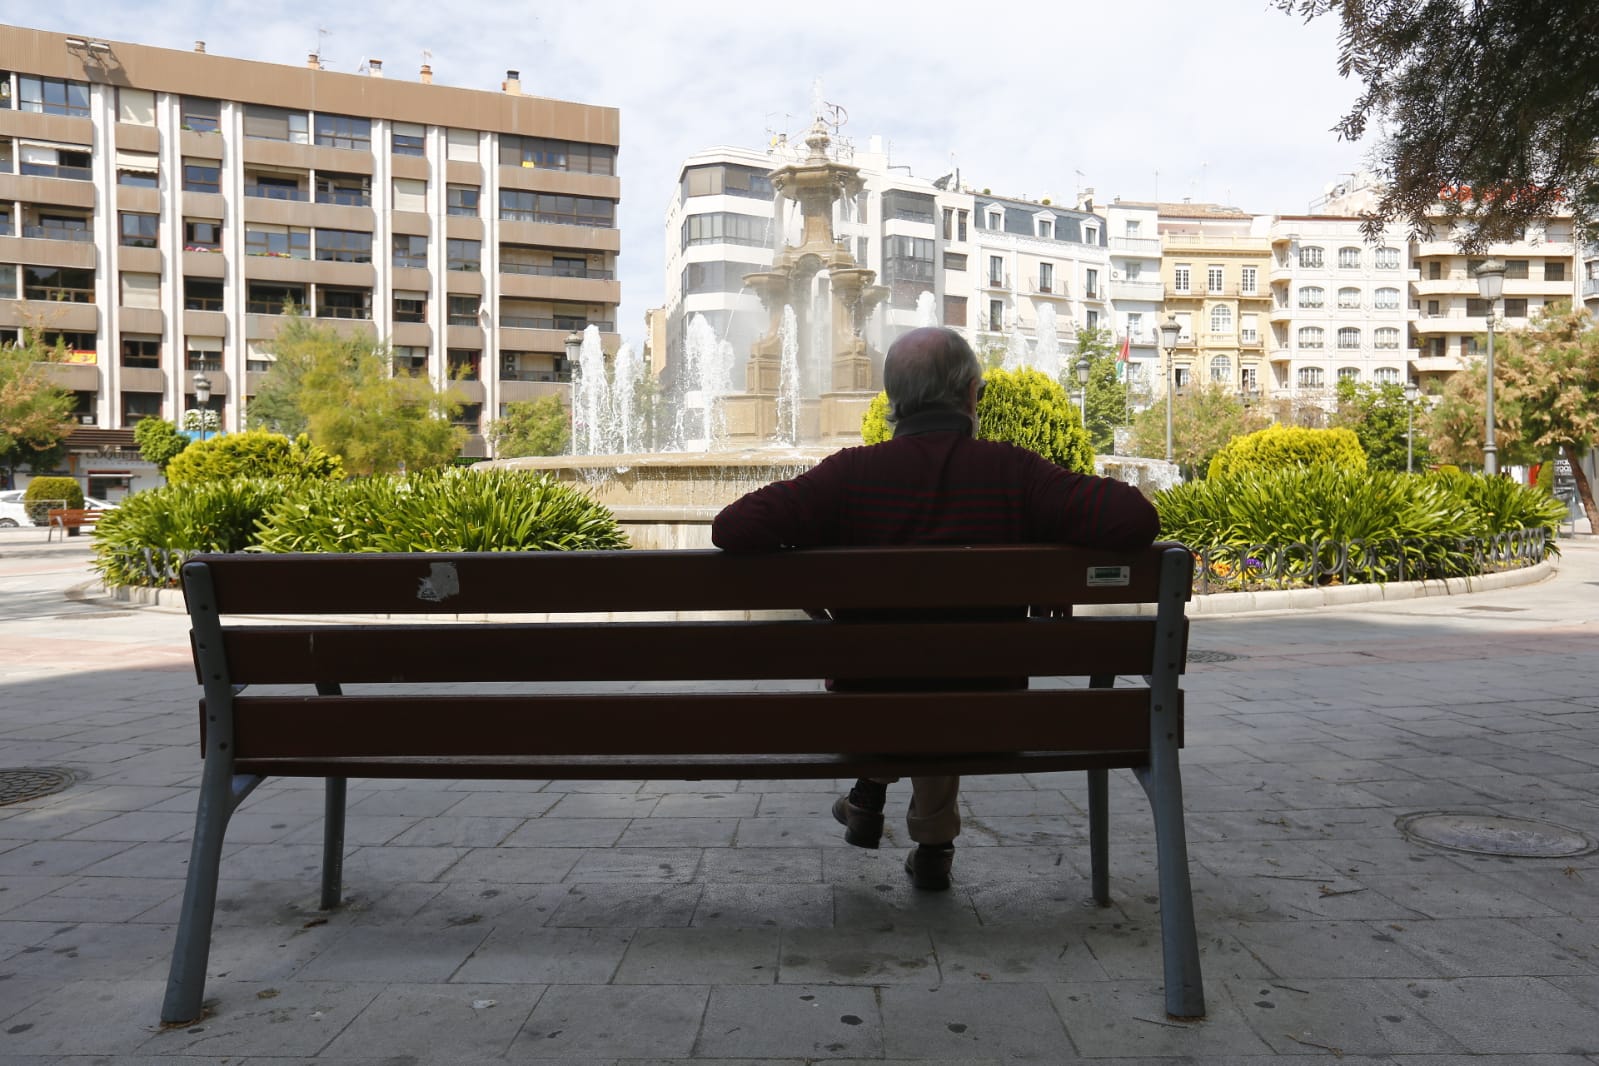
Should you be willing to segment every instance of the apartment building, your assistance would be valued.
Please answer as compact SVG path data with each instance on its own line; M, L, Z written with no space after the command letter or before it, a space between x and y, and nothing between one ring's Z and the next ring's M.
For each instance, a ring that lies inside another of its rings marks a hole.
M1162 273L1165 312L1176 318L1181 330L1172 365L1173 382L1179 390L1196 381L1216 382L1247 399L1262 396L1270 386L1264 332L1272 300L1267 278L1271 255L1269 219L1223 205L1184 203L1155 204L1162 249Z
M1271 221L1269 393L1290 399L1294 405L1330 409L1338 380L1370 384L1403 384L1411 379L1408 249L1401 228L1392 226L1375 246L1366 242L1359 217L1332 215L1282 215Z
M1162 248L1159 233L1159 210L1154 203L1122 202L1119 198L1099 209L1106 221L1110 272L1110 290L1115 344L1126 342L1128 357L1124 372L1132 404L1147 405L1158 392L1162 369L1158 330L1164 307L1164 289L1162 281Z
M1043 203L981 194L973 197L975 275L971 280L980 315L968 334L978 346L1003 347L1012 331L1036 343L1040 313L1045 306L1054 307L1061 349L1069 352L1078 328L1112 328L1110 292L1111 271L1105 220L1093 213Z
M289 304L340 330L367 331L393 344L395 371L455 382L468 401L460 421L470 432L467 454L488 454L482 430L505 403L567 389L567 335L596 323L615 347L619 119L615 109L525 95L513 70L496 93L435 85L426 66L417 82L385 78L380 60L369 60L365 75L325 72L313 54L304 66L281 65L145 46L0 25L0 340L31 324L66 342L71 361L51 369L76 396L81 429L68 439L77 473L88 475L131 454L131 427L144 417L176 418L195 405L194 377L203 373L224 430L237 430L273 357L271 344Z

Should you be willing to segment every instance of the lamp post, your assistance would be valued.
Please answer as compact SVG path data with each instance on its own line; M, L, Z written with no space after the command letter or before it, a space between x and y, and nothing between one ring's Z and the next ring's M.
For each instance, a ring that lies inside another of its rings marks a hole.
M192 378L195 398L199 406L200 443L205 441L208 405L211 394L211 382L203 372L196 372Z
M1476 274L1480 296L1488 303L1487 314L1487 341L1485 406L1484 471L1487 476L1497 476L1498 468L1495 440L1494 369L1494 327L1495 305L1502 293L1506 266L1501 260L1489 259L1478 265Z
M568 334L564 342L565 356L567 363L566 371L570 374L573 366L577 363L580 357L582 342L582 336L575 331Z
M1415 381L1410 381L1404 387L1404 398L1407 408L1407 474L1413 473L1413 422L1414 408L1419 395L1419 389Z
M1166 401L1165 406L1165 458L1169 463L1173 457L1173 432L1172 399L1175 387L1173 359L1174 351L1181 333L1181 326L1174 315L1170 315L1159 327L1161 342L1166 357L1165 380Z
M1086 388L1091 372L1091 364L1086 356L1081 356L1074 366L1075 376L1079 385L1078 400L1080 419L1085 429L1087 425L1086 404Z

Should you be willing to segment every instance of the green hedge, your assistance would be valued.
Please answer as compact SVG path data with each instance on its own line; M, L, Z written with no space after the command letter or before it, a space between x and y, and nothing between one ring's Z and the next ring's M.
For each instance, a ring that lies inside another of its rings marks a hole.
M247 477L337 479L343 475L341 460L315 445L303 434L291 441L287 436L263 430L222 435L192 444L171 458L165 470L168 484L187 484Z
M1207 477L1214 478L1249 470L1275 470L1287 467L1326 464L1352 471L1367 470L1367 458L1356 434L1348 428L1316 429L1274 424L1256 432L1233 438L1217 452L1210 462Z
M23 499L29 515L35 525L46 526L48 519L48 511L53 508L81 509L84 505L84 492L75 478L46 476L33 478L25 489Z

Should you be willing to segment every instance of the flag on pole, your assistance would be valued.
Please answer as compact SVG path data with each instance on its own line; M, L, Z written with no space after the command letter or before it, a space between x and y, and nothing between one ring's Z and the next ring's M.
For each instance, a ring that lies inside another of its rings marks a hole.
M1130 334L1124 334L1118 357L1118 361L1125 362L1130 361Z

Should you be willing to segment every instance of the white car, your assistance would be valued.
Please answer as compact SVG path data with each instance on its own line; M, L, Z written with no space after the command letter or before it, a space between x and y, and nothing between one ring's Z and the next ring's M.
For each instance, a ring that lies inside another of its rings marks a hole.
M13 490L0 491L0 528L9 528L34 525L23 503L25 490L17 489Z

